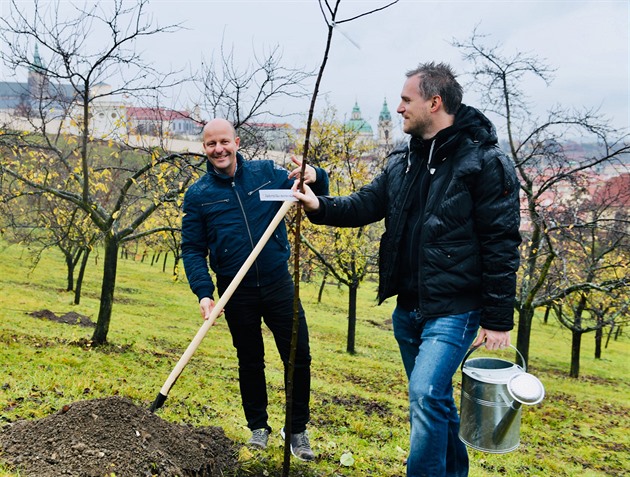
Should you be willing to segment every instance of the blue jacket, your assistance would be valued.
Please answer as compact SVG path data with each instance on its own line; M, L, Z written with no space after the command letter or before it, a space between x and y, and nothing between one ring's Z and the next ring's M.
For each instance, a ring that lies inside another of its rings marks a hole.
M215 286L209 273L207 257L209 253L210 267L218 279L231 280L251 253L282 204L278 201L260 201L259 194L260 189L289 189L294 183L288 177L288 171L269 160L246 161L237 152L237 169L233 178L216 172L208 161L208 172L188 189L184 197L182 228L182 257L187 278L192 291L198 298L213 297ZM282 221L240 284L247 286L262 286L272 283L288 271L287 262L291 253L285 223ZM317 181L311 186L321 194L328 194L328 175L323 169L317 168Z

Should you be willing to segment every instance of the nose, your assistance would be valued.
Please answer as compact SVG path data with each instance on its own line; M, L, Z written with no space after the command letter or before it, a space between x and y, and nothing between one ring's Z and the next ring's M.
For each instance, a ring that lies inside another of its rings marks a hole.
M401 102L398 107L396 111L397 111L398 114L402 114L404 111L404 107L402 102Z

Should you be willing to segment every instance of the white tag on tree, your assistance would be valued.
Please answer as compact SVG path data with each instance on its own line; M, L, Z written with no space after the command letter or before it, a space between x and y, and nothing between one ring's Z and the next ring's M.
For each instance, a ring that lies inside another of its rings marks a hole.
M281 189L277 190L273 189L265 189L260 191L260 200L263 201L298 201L293 195L291 189Z

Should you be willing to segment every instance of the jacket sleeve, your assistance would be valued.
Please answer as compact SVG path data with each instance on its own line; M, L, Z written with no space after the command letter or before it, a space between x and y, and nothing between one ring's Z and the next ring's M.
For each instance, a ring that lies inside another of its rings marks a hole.
M385 188L387 173L383 172L370 183L364 186L356 192L347 196L336 197L326 196L318 196L320 207L316 212L306 213L309 219L313 224L328 225L340 227L358 227L377 222L385 217L387 202L387 192Z
M191 289L198 298L200 300L205 297L213 298L214 286L209 273L208 260L208 252L206 228L200 209L199 201L195 200L194 193L189 189L185 195L183 207L182 230L182 240L181 244L182 252L182 258L186 275Z
M520 260L519 246L521 242L519 230L520 220L519 184L513 163L502 153L494 149L488 152L473 190L474 198L475 227L479 238L482 264L482 306L481 326L489 330L502 331L512 330L514 324L514 309L516 290L516 277Z
M326 170L322 169L324 168L315 167L316 171L316 182L312 184L312 189L316 195L329 195L329 177Z

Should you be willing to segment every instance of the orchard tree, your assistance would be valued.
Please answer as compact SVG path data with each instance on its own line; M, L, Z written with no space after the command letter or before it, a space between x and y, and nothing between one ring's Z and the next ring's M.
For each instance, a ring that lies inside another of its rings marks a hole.
M374 273L378 265L378 240L383 228L382 222L355 228L329 227L309 227L304 229L301 240L318 259L327 272L348 288L348 319L347 352L355 353L357 310L357 292L360 284L369 273ZM384 155L373 140L362 137L357 130L353 129L337 120L335 108L328 108L325 112L322 120L315 120L312 125L311 154L313 161L328 171L330 178L330 187L332 195L347 195L357 191L360 187L373 179L383 165Z
M630 174L607 181L602 184L590 184L585 176L585 186L572 195L567 195L557 201L553 216L549 217L550 225L550 244L556 257L550 270L546 293L552 303L557 318L561 324L572 332L570 377L579 377L581 343L584 333L594 332L601 352L601 339L604 328L616 326L627 309L627 304L630 299L630 213L628 207L630 203Z
M84 274L90 252L99 239L99 234L95 232L86 213L75 205L51 195L36 190L29 194L23 194L24 188L20 181L8 177L0 183L0 213L2 217L2 228L8 241L26 245L31 253L34 267L38 264L43 253L50 248L56 248L63 254L66 265L66 291L74 291L74 303L79 305ZM75 280L76 267L79 266L79 273Z
M553 246L551 232L555 225L549 222L556 204L546 199L549 195L559 196L564 188L576 185L581 173L600 167L617 164L621 168L625 167L623 161L630 150L627 132L614 129L598 112L590 109L553 107L544 117L537 117L533 112L523 87L526 79L538 79L550 85L554 70L540 58L521 52L510 54L504 53L499 46L488 45L484 36L477 33L476 28L468 40L453 41L453 45L461 50L464 59L471 64L469 88L481 94L480 107L498 117L497 126L505 135L507 152L513 161L520 177L522 204L522 231L524 240L521 250L521 262L515 307L518 317L517 347L528 362L531 329L535 310L550 304L551 297L545 293L552 266L558 258L559 250ZM583 153L576 153L568 138L580 138L581 143L593 143L596 147Z
M34 0L32 16L27 15L19 2L11 1L7 14L0 21L0 37L8 47L1 52L1 60L14 71L24 66L35 72L38 86L29 101L34 107L28 109L30 130L17 132L5 127L0 137L0 146L3 150L0 173L21 182L25 193L43 193L67 201L87 215L97 232L103 236L104 259L99 314L92 341L97 345L106 343L114 299L118 249L164 202L177 200L194 175L192 165L204 159L194 154L170 154L162 149L139 149L117 141L97 139L92 109L101 107L104 99L124 96L156 95L164 88L177 83L172 73L160 74L150 65L143 62L136 50L140 38L176 31L178 26L155 27L147 17L147 0L138 0L128 8L119 0L106 5L96 4L88 8L74 7L74 15L61 18L59 2L44 5ZM106 40L94 46L89 45L89 38L97 32ZM104 88L103 83L114 79L124 86ZM33 57L34 45L45 60Z

